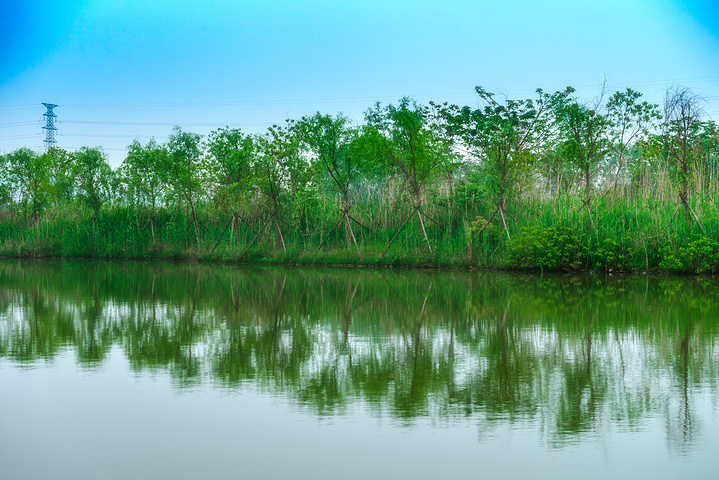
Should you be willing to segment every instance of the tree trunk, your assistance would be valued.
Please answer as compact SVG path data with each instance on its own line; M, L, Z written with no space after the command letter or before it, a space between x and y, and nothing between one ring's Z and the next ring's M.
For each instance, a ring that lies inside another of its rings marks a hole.
M404 228L407 223L414 214L418 209L418 207L415 207L415 208L405 220L393 237L392 239L382 254L381 257L385 257L384 256L387 252L398 236Z
M355 246L357 251L358 256L361 256L360 252L356 238L353 231L348 213L345 213L345 216L347 228L349 235L354 243ZM348 239L348 249L350 248L349 241Z
M191 210L191 219L194 227L197 245L199 250L200 244L200 240L199 227L198 225L194 202L193 203L190 199L189 202Z
M276 215L273 216L276 229L277 233L281 242L281 244L283 248L283 251L286 255L286 247L283 236L281 230L279 226L279 223Z
M229 245L232 246L233 241L234 229L236 218L234 212L231 221L230 231L229 240Z
M432 256L433 253L430 242L428 238L423 220L422 216L422 212L421 205L416 208L422 232L427 246Z
M585 195L584 204L588 211L590 228L592 231L595 230L595 226L592 215L591 204L592 198L591 179L588 166L585 171Z

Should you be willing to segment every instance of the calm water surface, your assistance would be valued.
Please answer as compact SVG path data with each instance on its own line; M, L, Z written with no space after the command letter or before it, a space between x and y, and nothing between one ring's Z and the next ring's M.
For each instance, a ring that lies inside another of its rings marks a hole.
M719 478L719 288L713 278L651 278L547 277L485 273L300 269L132 263L0 261L0 479L446 478Z

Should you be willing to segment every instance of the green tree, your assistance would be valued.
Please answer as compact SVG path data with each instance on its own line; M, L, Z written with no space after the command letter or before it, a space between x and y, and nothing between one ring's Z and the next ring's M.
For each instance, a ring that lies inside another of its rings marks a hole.
M45 162L45 158L26 148L21 148L5 156L8 180L15 188L15 192L23 211L30 214L30 223L36 224L47 203L50 189L49 176L49 171Z
M200 245L200 233L197 212L197 205L203 193L205 184L205 169L201 139L201 135L182 131L180 127L176 126L169 138L167 144L168 154L165 159L161 174L164 181L169 185L177 199L186 203L190 211L190 216L187 228L193 226L198 249Z
M704 230L703 226L688 202L691 188L691 176L702 157L702 145L699 137L702 129L702 111L701 107L702 99L687 88L677 87L668 90L665 95L664 116L662 139L663 155L671 172L678 189L679 202L672 218L678 213L679 209L683 207L685 212L685 219L688 224L693 220Z
M6 155L0 155L0 204L5 209L12 214L14 197L13 192L14 188L10 180L10 174L8 170L8 160Z
M83 147L73 154L74 160L73 164L77 195L80 201L93 210L93 227L96 227L98 215L102 206L111 199L114 173L108 163L105 155L100 149L87 147Z
M609 120L600 110L602 101L601 97L590 105L581 104L578 100L569 97L555 103L555 115L557 116L560 130L560 150L572 166L577 170L584 185L584 193L583 206L587 208L591 228L595 229L591 206L594 184L598 168L604 159L609 147L607 132L609 125Z
M702 126L699 135L700 148L702 153L701 166L701 180L704 184L700 187L705 191L716 187L719 179L719 129L716 122L710 120L702 122Z
M128 147L128 153L120 168L120 175L126 190L126 194L130 203L137 209L139 214L150 217L143 229L149 226L153 244L155 240L155 219L158 214L165 187L161 174L163 166L167 164L169 153L166 147L157 143L153 138L143 146L137 139Z
M633 144L641 143L661 118L661 114L657 105L639 101L642 94L628 87L625 91L617 91L609 99L606 106L609 125L610 148L617 156L617 165L613 185L614 189L618 189L619 179L625 167L625 156L629 147Z
M517 193L518 189L528 181L533 170L534 163L538 156L538 142L545 135L548 122L549 107L560 93L551 96L543 93L541 89L537 89L538 99L498 101L493 94L480 87L476 87L476 91L485 105L475 109L465 106L456 114L450 116L449 125L452 132L459 136L471 155L479 161L481 169L491 193L496 200L496 207L487 224L499 213L508 239L510 235L506 220L508 198Z
M294 122L288 121L286 126L273 125L268 129L267 133L259 138L259 154L255 169L255 180L261 194L266 199L269 212L269 218L262 226L248 247L256 240L259 235L270 222L274 222L277 238L286 254L286 245L280 224L288 222L282 218L283 210L289 210L290 197L297 212L302 210L305 192L310 180L310 170L308 162L303 158L300 146L300 142Z
M400 227L385 250L384 255L412 216L416 213L428 248L431 254L432 249L427 235L423 217L427 217L422 208L426 189L443 164L450 160L447 145L431 126L430 112L405 96L397 106L391 105L382 108L379 103L365 113L367 128L373 137L376 150L381 162L392 167L401 178L413 202L413 210Z
M258 142L255 136L243 133L240 129L231 129L226 127L215 130L211 133L206 143L209 163L208 167L211 179L214 184L215 201L223 212L229 211L231 215L230 223L231 227L230 239L239 219L249 225L241 214L248 198L252 193L253 178L252 173L258 152Z
M351 211L350 189L356 181L359 175L359 158L353 145L357 136L357 130L351 127L347 118L341 114L334 117L317 113L310 117L303 117L298 124L298 130L300 137L308 146L312 155L315 170L329 186L329 190L339 197L339 205L340 215L336 223L321 243L318 249L322 247L327 239L343 220L345 224L347 248L350 248L350 242L354 243L358 256L360 251L352 225L352 221L364 227L361 223L352 216Z
M56 207L63 205L70 205L74 199L75 193L75 180L74 176L75 172L74 162L75 158L69 151L55 147L51 147L47 152L42 155L46 158L45 163L49 171L49 180L51 188L50 195L50 202Z

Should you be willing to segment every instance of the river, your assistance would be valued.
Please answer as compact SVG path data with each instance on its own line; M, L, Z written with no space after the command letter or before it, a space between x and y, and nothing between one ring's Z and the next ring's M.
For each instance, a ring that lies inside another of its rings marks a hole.
M719 466L719 289L713 278L661 277L547 276L485 272L293 268L130 262L3 260L0 264L0 479L22 479L427 478L693 478L716 478Z

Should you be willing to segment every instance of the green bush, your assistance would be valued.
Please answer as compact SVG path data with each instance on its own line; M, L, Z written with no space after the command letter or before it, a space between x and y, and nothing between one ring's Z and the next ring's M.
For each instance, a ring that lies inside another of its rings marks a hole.
M538 268L542 270L579 270L587 257L587 248L582 245L581 239L573 229L563 226L546 228L536 227L523 227L520 231L520 235L514 238L508 245L508 251L509 265L522 268Z
M608 271L615 270L626 271L632 269L633 260L636 252L631 244L631 237L622 237L620 241L610 238L604 238L598 241L595 247L591 250L590 257L590 263L593 268L602 268Z
M705 236L697 236L691 237L689 241L685 241L681 242L677 236L673 236L671 241L661 249L661 253L662 259L659 265L661 268L669 271L691 273L715 273L719 268L719 244Z

